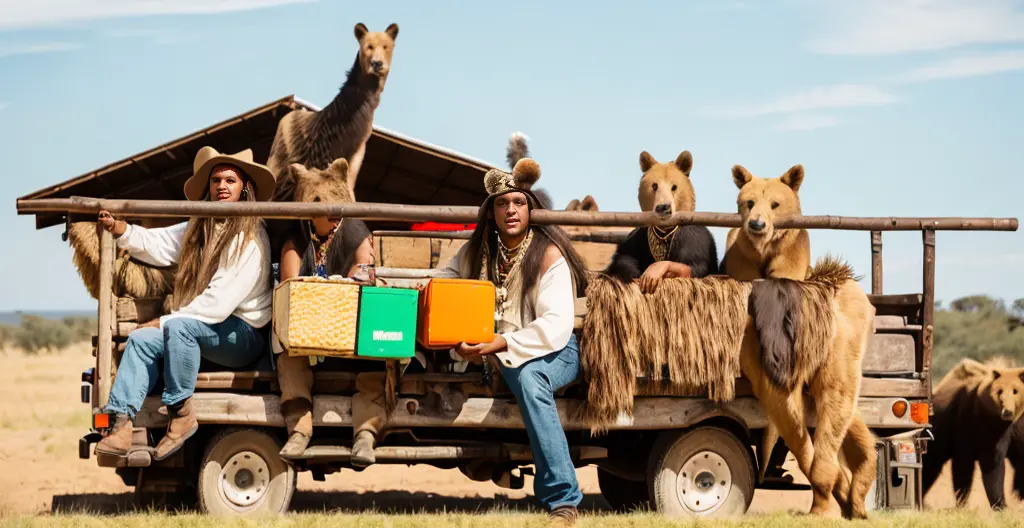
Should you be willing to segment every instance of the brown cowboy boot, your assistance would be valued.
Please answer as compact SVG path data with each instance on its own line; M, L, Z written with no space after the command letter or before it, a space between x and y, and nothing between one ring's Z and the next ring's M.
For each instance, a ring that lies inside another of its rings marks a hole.
M375 463L375 455L374 451L375 435L370 431L363 430L357 433L354 443L350 459L350 465L357 467L366 467Z
M549 521L549 527L554 528L566 528L572 526L574 526L578 517L578 512L577 508L569 506L562 506L550 512L548 517Z
M113 427L107 436L97 443L96 448L96 453L122 457L126 456L132 445L133 435L133 424L125 414L117 414L115 422Z
M279 456L283 458L295 458L303 454L310 441L312 433L312 405L310 401L304 398L299 398L283 402L281 406L282 413L290 436L287 442L279 452Z
M197 432L199 427L192 408L192 401L191 397L173 407L168 405L167 409L170 419L166 433L157 446L153 460L159 461L165 459L180 449L188 439Z

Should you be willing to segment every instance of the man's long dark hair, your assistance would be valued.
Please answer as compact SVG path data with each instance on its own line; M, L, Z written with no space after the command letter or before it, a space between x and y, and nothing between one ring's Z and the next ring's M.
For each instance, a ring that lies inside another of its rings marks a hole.
M525 298L529 298L537 287L541 272L540 268L548 245L553 244L558 248L569 266L576 288L575 294L578 298L586 291L587 283L586 269L582 258L574 248L567 233L557 225L536 225L528 221L528 228L534 230L533 239L524 256L521 266L523 281L523 293ZM492 260L496 258L498 241L497 226L492 214L494 199L489 198L480 209L476 226L467 244L466 257L472 259L469 264L470 278L479 278L483 264L481 257L484 243L489 249L489 255ZM531 214L535 207L532 197L529 201ZM522 303L522 310L526 309L528 303Z

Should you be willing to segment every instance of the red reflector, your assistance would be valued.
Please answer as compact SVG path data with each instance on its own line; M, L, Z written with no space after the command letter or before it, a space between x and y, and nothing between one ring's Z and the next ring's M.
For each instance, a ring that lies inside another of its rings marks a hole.
M93 427L96 429L102 429L110 427L110 415L105 413L93 414Z
M476 225L472 224L442 223L436 222L422 222L411 224L410 229L413 231L465 231L475 229Z
M929 414L929 407L927 403L911 403L911 418L915 423L924 424L928 422Z

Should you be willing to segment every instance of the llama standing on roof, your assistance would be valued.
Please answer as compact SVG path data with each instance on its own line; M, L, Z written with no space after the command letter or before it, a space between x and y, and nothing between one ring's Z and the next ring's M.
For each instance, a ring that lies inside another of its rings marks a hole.
M309 169L326 170L334 159L345 158L349 165L349 188L354 192L356 180L364 157L366 144L372 132L373 115L378 105L391 65L391 59L399 29L397 24L390 24L384 32L369 32L365 24L357 23L354 30L359 46L354 62L340 91L326 107L319 111L297 109L285 115L279 122L267 164L278 180L274 201L292 201L295 184L286 170L291 163L298 163Z

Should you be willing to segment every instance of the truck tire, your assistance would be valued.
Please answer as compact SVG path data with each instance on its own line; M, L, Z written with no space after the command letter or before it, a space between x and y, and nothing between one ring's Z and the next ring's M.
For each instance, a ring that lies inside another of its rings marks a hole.
M625 513L631 512L638 509L646 509L650 502L650 490L647 481L634 481L623 478L602 469L598 468L598 481L601 492L605 499L615 511Z
M752 500L757 476L749 450L733 433L719 427L705 426L682 432L667 432L662 434L654 446L648 468L651 498L657 511L668 517L723 517L745 514Z
M245 517L285 513L288 509L296 487L296 471L277 454L283 445L277 439L263 431L256 429L229 428L220 432L209 441L200 468L197 487L200 510L211 515Z

